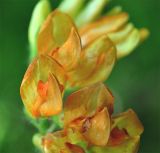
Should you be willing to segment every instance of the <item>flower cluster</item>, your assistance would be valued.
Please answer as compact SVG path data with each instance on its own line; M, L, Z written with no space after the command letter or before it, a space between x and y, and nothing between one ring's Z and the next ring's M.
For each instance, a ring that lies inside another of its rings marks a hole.
M105 2L100 4L95 11L88 11L88 7L81 12L74 22L73 20L79 8L66 10L66 1L63 2L58 9L51 12L49 3L45 0L41 0L36 7L30 26L29 34L31 47L34 53L30 56L37 56L29 66L24 76L21 86L20 91L23 102L27 111L35 120L41 118L52 118L56 115L61 122L61 129L47 133L40 138L40 148L46 153L102 153L106 152L117 153L135 153L138 147L140 136L143 131L143 127L133 110L129 110L123 113L117 115L113 115L113 110L114 98L109 90L102 82L107 79L111 72L117 59L127 55L148 35L146 29L138 30L131 23L127 23L128 19L128 14L120 11L113 10L105 16L94 21L94 18L107 1L103 0ZM77 90L70 95L64 100L65 92L72 89ZM76 0L72 5L81 6L83 1ZM97 4L96 0L88 5L92 7ZM39 22L35 23L37 17ZM37 15L41 15L38 19Z
M51 116L59 113L62 109L62 100L63 92L71 88L79 87L83 87L99 82L106 80L110 73L114 65L116 58L116 48L113 42L109 39L107 35L103 35L94 40L92 43L83 48L81 44L81 40L77 30L75 26L70 17L66 14L56 10L54 11L48 16L41 29L38 36L38 50L39 56L32 62L27 71L24 77L21 87L21 93L22 99L26 107L32 115L36 117L43 116Z
M113 101L114 99L110 91L106 88L104 84L100 83L84 88L70 95L67 99L64 105L64 128L63 130L48 134L44 137L42 142L45 153L89 153L115 153L113 152L120 153L135 153L138 147L140 135L143 131L143 127L133 110L129 110L123 113L119 114L115 116L112 116L113 108Z

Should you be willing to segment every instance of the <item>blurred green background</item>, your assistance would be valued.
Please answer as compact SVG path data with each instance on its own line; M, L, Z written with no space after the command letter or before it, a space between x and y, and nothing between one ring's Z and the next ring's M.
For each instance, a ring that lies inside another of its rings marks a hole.
M145 131L142 137L139 153L160 153L160 73L160 0L113 0L110 6L122 5L124 10L130 13L131 19L137 27L147 27L151 33L149 39L146 41L139 47L128 57L118 61L107 83L113 92L115 99L116 106L120 103L124 106L120 109L125 110L128 108L132 108L137 112L145 127ZM32 135L36 131L30 123L26 120L22 110L23 106L19 94L19 87L25 71L27 67L28 54L27 35L28 26L32 10L37 1L38 0L0 0L0 153L32 153L36 152L32 144L31 139ZM52 0L53 3L57 4L58 0Z

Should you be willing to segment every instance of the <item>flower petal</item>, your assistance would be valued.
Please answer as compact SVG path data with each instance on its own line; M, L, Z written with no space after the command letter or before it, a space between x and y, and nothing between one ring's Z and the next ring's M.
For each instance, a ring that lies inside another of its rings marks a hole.
M133 110L129 109L129 110L113 117L112 118L112 124L110 137L108 142L107 146L116 147L116 146L120 146L127 141L129 141L133 139L134 138L139 138L143 131L143 126L137 116Z
M135 48L136 47L137 47L141 40L141 31L137 29L133 26L133 24L129 23L131 24L129 24L125 26L121 29L119 31L108 34L109 38L114 42L117 48L117 57L120 58L125 56L131 53ZM147 37L143 35L143 34L142 32L142 37Z
M76 67L68 74L69 78L70 86L75 86L82 87L86 86L99 82L106 80L109 75L110 74L115 62L116 58L116 49L114 45L109 38L105 35L102 36L94 41L93 43L85 47L81 53L80 59Z
M59 85L56 79L53 75L49 75L48 82L48 93L47 93L45 101L41 104L40 108L38 108L39 113L40 111L41 116L46 116L44 117L51 116L57 114L59 114L62 110L62 94L60 90Z
M64 121L65 127L77 120L81 120L87 118L93 117L96 113L100 111L106 106L110 114L113 112L113 97L109 90L101 83L100 83L82 89L70 95L65 103L64 110Z
M72 28L75 27L73 21L72 23L72 19L66 14L56 10L57 11L54 11L48 16L39 33L38 40L38 48L39 54L43 54L47 53L47 54L55 50L60 47L65 43L68 38Z
M26 72L22 82L20 91L23 102L29 112L35 117L46 116L50 116L59 113L62 107L62 94L66 79L64 70L63 69L60 65L51 58L48 56L41 55L39 58L35 59L31 65L28 68Z
M92 144L100 146L105 146L107 144L110 134L110 116L109 116L107 108L105 107L102 111L98 112L93 118L89 119L89 126L87 127L86 128L83 134L88 141Z
M129 110L118 115L113 117L112 120L113 118L113 123L112 128L117 127L120 129L125 129L127 131L128 135L132 137L137 136L142 134L144 129L142 124L138 118L136 114L133 110L129 109Z
M128 14L126 13L120 13L120 14L112 16L106 16L94 22L83 27L78 31L80 31L80 35L82 40L82 46L84 47L88 44L94 40L98 37L104 34L109 34L107 33L113 32L117 30L122 26L128 21Z
M53 51L51 56L56 60L68 71L74 67L75 67L80 56L81 48L81 43L80 38L75 28L72 28L71 32L67 40L66 41L59 50L55 51Z

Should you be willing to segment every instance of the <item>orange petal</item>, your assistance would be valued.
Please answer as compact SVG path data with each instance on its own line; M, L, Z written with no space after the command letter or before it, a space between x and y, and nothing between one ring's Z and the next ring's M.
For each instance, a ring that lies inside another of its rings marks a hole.
M90 124L90 125L83 134L84 134L85 138L92 144L100 146L105 146L107 144L109 136L110 136L110 116L109 116L107 108L105 107L102 111L98 112L94 117L89 120Z
M127 22L128 18L128 14L126 13L120 13L120 14L112 16L106 16L97 21L92 23L85 26L78 31L80 31L80 35L82 40L82 46L84 47L88 44L94 40L98 37L104 34L109 34L107 33L113 32L117 30Z
M66 14L56 10L57 11L54 11L48 16L41 29L38 36L38 48L39 54L43 54L47 53L47 54L55 50L60 47L65 43L69 36L72 28L74 27L74 24L69 16Z
M132 137L136 136L141 135L144 129L142 124L138 118L136 114L133 110L129 109L129 110L125 112L113 117L112 120L113 118L113 123L112 128L117 127L120 129L125 129L127 131L128 135Z
M109 140L107 146L111 149L115 150L116 148L118 149L122 149L120 153L124 151L125 148L122 147L125 145L126 145L126 148L129 149L129 153L136 153L133 151L137 151L140 135L141 135L143 131L143 127L137 116L133 110L129 109L129 110L116 116L112 117L112 128Z
M48 90L45 101L42 103L39 109L40 115L43 116L50 116L60 113L62 110L62 94L59 87L58 83L56 79L53 75L50 75L48 79Z
M62 67L56 62L51 58L48 56L41 55L41 56L34 60L33 62L28 68L23 79L20 90L22 100L27 109L34 117L45 116L49 116L55 114L57 114L60 110L62 106L61 104L62 102L61 96L62 92L62 88L61 87L65 85L66 77L65 78L65 73Z
M73 68L76 64L78 59L79 59L81 50L81 45L80 38L75 28L72 28L72 29L68 38L66 41L59 50L55 51L54 50L52 54L51 52L53 58L56 60L68 71Z
M82 89L70 95L65 103L64 110L64 122L65 126L67 126L78 119L88 118L94 116L94 115L105 107L107 107L108 110L110 114L112 113L113 109L113 97L109 90L101 83L100 83Z
M110 74L115 62L116 58L116 49L114 45L106 35L103 35L85 48L84 49L81 53L81 56L79 61L75 69L68 74L69 75L69 79L71 86L74 85L82 87L106 80L109 75Z
M108 146L113 146L118 145L125 141L127 138L128 140L128 134L125 129L120 129L117 127L116 127L112 129L110 135L109 141L108 142Z

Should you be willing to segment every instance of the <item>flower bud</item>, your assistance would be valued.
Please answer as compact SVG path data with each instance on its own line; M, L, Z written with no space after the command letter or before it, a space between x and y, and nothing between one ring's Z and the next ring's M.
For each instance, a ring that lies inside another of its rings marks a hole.
M51 6L48 0L40 0L36 5L33 11L29 26L28 36L30 48L30 60L32 60L37 54L37 36L41 26L46 18L50 12L51 10Z

